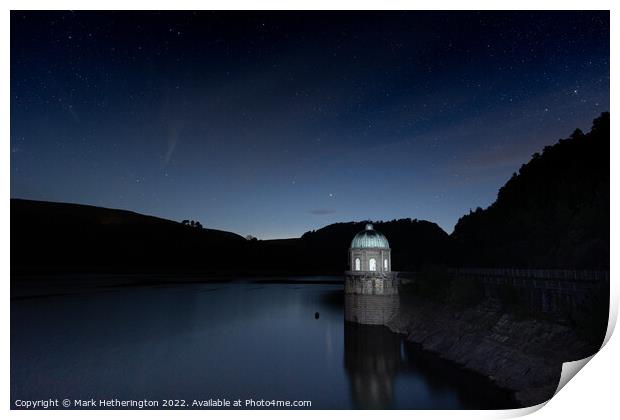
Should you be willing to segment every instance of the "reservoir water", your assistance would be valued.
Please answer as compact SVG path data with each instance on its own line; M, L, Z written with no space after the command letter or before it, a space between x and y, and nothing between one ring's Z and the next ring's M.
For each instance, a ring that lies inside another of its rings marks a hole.
M421 351L384 327L365 327L344 322L342 281L310 283L302 280L283 282L238 281L226 283L188 284L142 287L123 287L88 293L17 299L11 301L11 391L12 407L15 400L59 399L184 400L189 407L194 400L202 401L211 399L246 400L310 401L313 409L389 408L402 409L479 409L508 407L511 403L506 393L449 363Z

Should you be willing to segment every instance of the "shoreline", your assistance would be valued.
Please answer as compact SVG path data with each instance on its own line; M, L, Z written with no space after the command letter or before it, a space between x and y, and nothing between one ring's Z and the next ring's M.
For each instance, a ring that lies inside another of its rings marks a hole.
M277 274L273 275L265 274L238 276L189 273L171 274L102 274L98 273L84 274L71 273L73 274L21 275L11 275L10 301L70 295L116 290L122 288L168 286L195 284L204 284L246 282L261 284L344 284L344 277L340 275L293 275Z

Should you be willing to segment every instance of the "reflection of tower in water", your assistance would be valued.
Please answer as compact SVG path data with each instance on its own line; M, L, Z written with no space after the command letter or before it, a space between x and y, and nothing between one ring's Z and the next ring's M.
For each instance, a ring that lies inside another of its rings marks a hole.
M362 325L358 323L344 322L344 365L351 384L351 390L354 403L357 408L372 409L384 409L391 407L393 396L393 384L394 378L400 366L400 337L383 326Z

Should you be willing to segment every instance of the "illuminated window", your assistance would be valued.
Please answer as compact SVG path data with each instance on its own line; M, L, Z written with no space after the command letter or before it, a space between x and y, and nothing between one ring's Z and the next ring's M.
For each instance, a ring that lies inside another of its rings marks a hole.
M371 258L369 261L369 271L376 271L376 260L375 258Z
M361 269L361 263L359 258L356 258L355 261L355 271L360 271Z
M388 260L386 259L384 259L384 270L388 270Z

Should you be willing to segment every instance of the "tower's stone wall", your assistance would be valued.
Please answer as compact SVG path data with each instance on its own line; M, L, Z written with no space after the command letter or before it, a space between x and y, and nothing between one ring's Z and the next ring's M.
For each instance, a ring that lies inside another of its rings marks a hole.
M396 273L388 272L346 272L345 287L345 294L372 295L382 296L393 295L398 295L398 280Z
M345 320L352 322L369 325L385 325L397 314L399 307L399 295L367 295L345 294Z
M385 325L397 312L399 308L398 283L398 278L396 273L388 272L347 272L345 279L345 320L362 324L371 325Z

